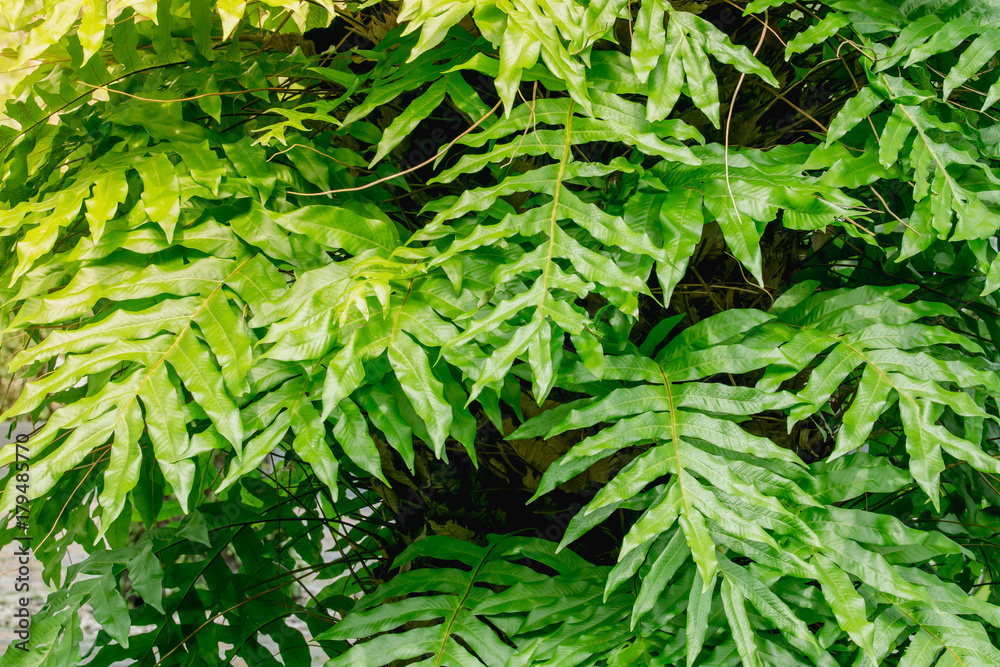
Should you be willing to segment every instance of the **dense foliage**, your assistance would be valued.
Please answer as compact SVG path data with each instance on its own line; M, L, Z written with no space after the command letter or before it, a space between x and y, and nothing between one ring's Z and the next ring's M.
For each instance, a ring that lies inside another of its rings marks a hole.
M662 0L409 0L386 2L196 0L4 0L0 26L21 38L1 55L19 81L5 101L0 143L0 310L5 370L28 380L2 419L34 420L29 484L16 478L14 447L3 448L2 546L21 534L12 516L24 494L31 498L29 537L55 591L33 619L30 653L9 647L0 665L145 665L308 664L324 654L332 665L999 665L1000 370L1000 170L1000 12L975 0L674 1ZM82 645L79 610L88 603L103 629L93 646ZM66 570L60 564L70 544L82 543L90 557ZM316 575L325 583L305 595L298 581Z

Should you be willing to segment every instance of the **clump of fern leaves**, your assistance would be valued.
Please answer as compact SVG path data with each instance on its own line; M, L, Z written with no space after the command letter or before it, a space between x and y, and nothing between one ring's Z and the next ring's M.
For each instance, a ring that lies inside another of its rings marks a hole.
M27 529L47 578L59 585L37 617L30 653L9 649L0 664L192 664L228 664L238 657L270 665L330 658L330 664L591 665L998 665L995 580L1000 331L995 62L1000 45L988 8L956 3L823 2L807 6L760 0L735 10L725 3L611 2L192 2L0 7L4 27L29 36L8 53L20 80L3 100L8 123L0 128L0 326L13 351L3 369L27 379L2 418L38 421L24 468L15 447L3 448L2 512L35 516ZM89 602L104 631L83 647L78 610ZM64 573L59 563L72 542L85 544L90 557ZM7 545L25 529L13 519L1 534Z

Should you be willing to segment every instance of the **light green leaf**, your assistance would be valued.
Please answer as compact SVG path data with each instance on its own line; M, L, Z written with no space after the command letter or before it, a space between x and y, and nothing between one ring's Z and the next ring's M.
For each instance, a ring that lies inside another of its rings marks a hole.
M1000 254L991 264L986 279L985 285L982 292L983 297L990 294L1000 288Z
M554 344L561 348L562 333L558 334L554 341L551 326L547 321L541 321L527 345L529 356L529 364L532 370L532 391L537 403L541 404L545 401L555 382L552 348Z
M138 443L143 430L142 412L134 399L123 410L115 426L114 439L110 453L110 460L104 476L104 487L98 499L103 511L101 517L101 526L97 537L98 541L107 531L123 509L128 494L138 482L142 455Z
M678 519L686 541L691 551L693 559L697 567L703 583L713 581L718 568L716 557L717 550L706 525L704 515L689 504L686 509L680 513ZM685 479L688 488L694 485L693 479L685 472L681 472L681 477ZM684 494L684 489L680 489L680 493Z
M687 666L691 667L695 664L703 646L708 626L708 619L711 612L717 578L705 585L700 579L700 574L691 585L687 610L686 643Z
M901 417L906 435L906 449L910 457L909 467L916 481L935 505L939 507L939 474L945 469L939 441L928 433L925 426L930 420L931 404L924 401L918 403L909 399L899 401Z
M389 346L389 360L403 390L419 416L423 420L432 439L431 443L437 456L441 457L444 452L444 442L450 430L453 418L451 406L444 400L444 386L432 374L426 352L407 334L397 331Z
M725 579L766 618L784 633L784 639L811 657L816 664L821 664L824 659L835 665L828 653L820 646L814 634L774 592L760 580L752 576L749 571L736 565L720 552L717 554L719 566Z
M243 428L238 409L226 391L222 375L202 344L194 335L190 329L186 329L178 338L166 358L197 402L206 412L221 434L239 451L243 438Z
M146 215L163 229L168 243L172 243L174 232L180 213L180 204L178 195L180 186L177 176L177 169L165 154L157 153L136 162L135 167L143 181L142 201Z
M107 0L83 0L81 24L77 32L83 51L82 59L85 64L100 48L103 42L107 23Z
M273 216L278 225L292 232L305 235L332 250L344 250L356 256L374 247L384 254L391 252L399 243L398 234L389 220L371 204L357 205L352 207L316 205L302 207L288 213Z
M953 90L975 75L981 67L994 57L1000 49L1000 30L995 29L986 32L975 39L972 43L962 54L944 79L942 93L943 99L947 99Z
M98 242L102 237L107 221L114 217L119 205L125 201L128 193L128 188L124 171L110 171L101 175L94 183L92 197L86 201L86 217L90 228L93 241Z
M291 420L291 413L287 410L282 410L267 428L248 442L242 449L236 460L231 463L228 473L217 489L217 493L222 493L250 471L255 470L266 457L275 450L287 431Z
M632 611L630 628L634 629L644 614L652 608L687 557L690 551L685 542L682 530L674 530L670 539L656 558L647 574L642 579L641 586Z
M325 423L307 396L300 394L296 399L290 425L295 436L291 446L301 458L310 465L317 478L329 487L335 500L338 496L338 463L327 442ZM350 399L346 399L342 404L346 404Z
M746 667L765 667L760 655L755 633L746 612L745 599L741 591L732 585L728 577L723 577L721 595L727 619L737 646L742 663Z
M920 589L904 580L896 570L879 554L863 548L855 542L841 537L828 530L818 531L822 542L824 556L842 569L875 589L906 600L921 600L923 596Z
M159 560L154 554L152 548L152 540L140 538L140 542L136 545L137 553L126 562L129 578L133 587L142 597L144 602L148 603L158 611L163 614L163 568Z
M226 38L230 37L242 18L245 10L246 0L219 0L217 6L223 25L223 37Z
M825 144L828 147L854 127L864 118L876 110L884 101L871 87L866 87L846 103L830 124Z
M15 370L27 364L48 359L56 355L85 352L107 345L117 340L125 340L154 335L162 331L174 333L182 331L198 305L197 298L166 299L150 308L133 312L119 310L104 320L70 331L57 330L40 343L19 353L9 361L9 369Z
M112 638L124 648L128 648L129 642L129 631L131 626L128 608L118 589L115 579L110 573L99 577L85 580L74 584L73 589L78 591L90 593L90 602L95 618Z
M657 264L657 274L663 293L663 303L669 303L674 289L686 272L689 260L701 237L704 220L702 204L702 194L693 188L676 188L671 190L664 196L659 213L660 225L662 229L664 257Z
M664 52L666 34L664 28L663 15L666 9L661 0L650 0L641 4L633 31L630 56L635 74L641 83L645 83L660 57Z
M749 49L742 45L737 46L732 43L728 35L706 20L689 12L670 10L670 21L677 21L693 34L699 34L704 41L704 49L721 62L729 65L746 74L754 74L771 86L779 87L779 83L770 70L753 56Z
M841 428L837 435L836 445L829 458L834 459L851 451L859 449L866 441L877 421L885 409L886 403L893 386L885 374L872 365L867 365L863 373L854 398L849 408L844 414Z
M78 464L98 446L104 444L114 432L118 416L118 410L108 410L107 401L94 406L95 417L76 426L55 452L37 461L31 461L31 482L28 495L29 499L41 497L53 488L62 475ZM11 477L0 501L0 511L7 513L15 507L15 499L19 493L16 488L16 477ZM33 446L42 446L46 439L50 440L60 428L59 420L50 420L45 429L34 438ZM134 374L124 384L110 387L112 391L116 389L134 392L136 387L138 378Z
M246 378L252 363L251 341L247 333L245 324L228 302L220 289L212 294L205 302L194 320L198 325L205 340L218 361L227 389L232 396L239 396L250 388Z
M837 12L831 12L818 22L795 35L787 44L785 50L785 58L786 62L795 54L804 52L816 45L827 40L841 29L849 24L847 17Z
M400 455L408 468L412 471L414 463L414 454L412 438L412 430L403 418L390 393L380 386L372 386L365 392L359 392L357 399L376 428L380 430L387 441Z
M874 652L874 624L867 619L867 612L864 600L857 592L847 574L822 555L818 553L812 561L825 598L834 612L840 628L849 634L854 642L862 648L874 664L878 664Z
M927 632L916 632L906 650L899 663L900 667L930 667L934 664L944 647L939 640Z
M418 124L424 120L441 104L447 91L449 78L447 76L440 79L433 84L422 94L410 103L404 111L396 117L385 130L376 150L376 154L368 165L369 170L405 139L409 137ZM460 76L457 73L449 76Z
M367 424L357 405L349 399L343 399L339 405L341 414L334 428L334 436L341 445L346 453L359 467L388 484L381 468L380 456L377 448L369 433Z

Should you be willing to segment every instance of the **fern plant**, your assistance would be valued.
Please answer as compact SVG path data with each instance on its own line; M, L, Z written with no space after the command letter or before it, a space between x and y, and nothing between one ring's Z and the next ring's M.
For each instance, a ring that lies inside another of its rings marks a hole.
M996 599L1000 340L997 173L998 40L990 7L961 2L834 0L816 3L514 0L502 2L119 2L87 1L4 5L0 26L25 38L0 54L12 79L0 132L0 309L4 381L17 389L1 419L33 422L27 469L12 446L3 448L2 545L26 535L52 593L34 613L30 640L7 648L0 665L130 664L533 665L999 665L1000 608ZM81 634L84 608L102 625L95 638ZM62 568L71 544L86 548L84 562Z

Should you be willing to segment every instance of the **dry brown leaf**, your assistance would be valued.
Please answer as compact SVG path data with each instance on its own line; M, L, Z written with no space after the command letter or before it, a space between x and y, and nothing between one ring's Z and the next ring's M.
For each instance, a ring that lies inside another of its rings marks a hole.
M458 524L453 520L448 520L445 524L440 524L430 519L428 523L430 527L435 534L453 537L464 541L471 542L475 541L475 533L471 530Z

